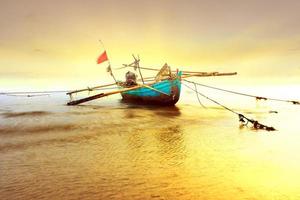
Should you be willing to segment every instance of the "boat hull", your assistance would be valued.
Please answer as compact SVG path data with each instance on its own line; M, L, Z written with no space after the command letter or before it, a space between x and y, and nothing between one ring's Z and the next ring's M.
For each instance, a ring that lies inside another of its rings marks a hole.
M175 79L173 80L165 80L149 86L155 89L153 89L146 87L138 88L138 89L125 92L121 93L124 102L135 103L135 104L154 105L170 106L175 105L178 101L180 97L181 87L181 83L179 79Z

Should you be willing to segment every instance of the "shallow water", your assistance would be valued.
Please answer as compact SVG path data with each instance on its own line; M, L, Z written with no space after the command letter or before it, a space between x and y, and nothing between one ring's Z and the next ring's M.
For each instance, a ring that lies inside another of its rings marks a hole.
M64 106L65 99L59 96L43 98L27 98L1 97L0 120L0 199L261 199L300 199L299 189L300 167L300 138L298 125L300 106L285 104L261 103L256 105L252 100L246 108L235 103L230 103L235 109L278 129L274 132L258 131L240 127L236 115L208 104L206 109L191 101L185 101L184 96L176 107L164 108L135 106L123 103L114 98L108 98L90 103L86 105L70 107ZM268 112L275 109L277 114Z

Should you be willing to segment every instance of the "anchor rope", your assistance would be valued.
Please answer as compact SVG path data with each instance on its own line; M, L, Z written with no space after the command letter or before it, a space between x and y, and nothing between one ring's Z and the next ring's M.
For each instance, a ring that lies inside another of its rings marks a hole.
M198 85L194 84L196 94L199 104L204 108L206 108L206 106L204 106L204 105L200 100L197 88L197 86Z
M19 95L24 94L38 94L53 93L62 93L69 92L69 90L60 90L56 91L27 91L11 92L0 92L0 95L17 95L21 94Z
M192 81L184 80L184 81L198 85L203 87L207 87L208 88L217 90L230 93L234 94L239 95L255 98L257 100L267 100L278 101L291 103L296 104L300 104L300 101L291 100L281 99L267 97L257 96L249 94L238 92L230 90L220 88L207 85L199 83L194 82Z
M46 96L50 96L51 94L60 93L67 93L72 91L74 90L60 90L52 91L54 90L51 90L47 91L27 91L9 92L0 92L0 95L2 95L16 97L29 97ZM90 92L90 91L114 89L118 89L118 87L114 87L104 88L93 89L89 87L87 87L87 91Z
M239 120L243 125L248 125L246 124L250 123L252 124L254 129L261 129L269 131L273 131L277 130L273 127L269 126L267 126L258 122L257 120L251 119L242 114L237 112L230 108L207 96L196 90L184 83L182 83L183 85L197 93L203 97L211 101L227 110L238 116Z
M238 113L231 109L220 103L215 100L212 99L198 91L197 91L191 87L183 83L182 84L195 92L205 98L211 101L227 110L233 113L238 115L240 113Z
M50 94L42 93L40 94L5 94L6 96L19 97L30 97L45 96L50 96Z

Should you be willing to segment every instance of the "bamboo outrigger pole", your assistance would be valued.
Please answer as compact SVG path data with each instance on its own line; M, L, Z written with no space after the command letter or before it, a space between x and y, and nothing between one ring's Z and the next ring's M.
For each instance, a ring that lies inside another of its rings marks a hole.
M109 84L97 86L89 88L90 87L88 87L84 89L82 89L71 91L65 94L70 95L74 93L77 93L87 91L91 91L97 89L106 87L116 85L116 83L111 83L113 84Z
M195 72L191 74L184 74L180 77L182 78L197 77L201 77L218 76L226 76L237 75L237 72L224 73L216 72ZM152 81L156 78L154 77L144 77L144 80L151 81ZM166 79L161 79L164 80L169 78L164 78Z
M81 99L68 102L67 105L76 105L89 101L93 100L107 96L119 93L128 91L137 89L143 87L143 85L137 85L139 86L130 87L132 88L127 88L115 91L104 93L102 93L88 97Z
M236 72L232 73L227 73L211 72L204 72L188 71L183 71L185 70L182 71L183 75L189 75L193 74L192 76L196 75L197 73L197 76L215 76L230 75L234 75L238 74ZM160 69L145 67L141 67L139 66L140 69L142 69L154 71L160 71ZM124 65L123 67L115 68L115 69L119 70L117 69L122 69L127 67L131 67L135 68L136 67L131 64L129 65ZM171 72L176 72L176 70L172 70Z
M226 73L212 72L210 73L202 72L200 73L195 73L183 75L182 78L186 78L195 76L197 77L201 77L216 76L226 76L237 75L237 72Z

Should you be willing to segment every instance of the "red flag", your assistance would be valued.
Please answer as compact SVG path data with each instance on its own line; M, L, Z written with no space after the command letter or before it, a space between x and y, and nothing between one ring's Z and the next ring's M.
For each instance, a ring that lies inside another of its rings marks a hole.
M108 60L108 58L105 50L98 58L97 60L97 64L99 64L103 62Z

